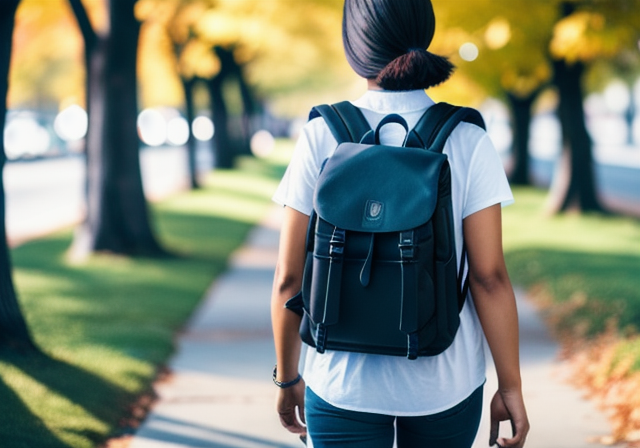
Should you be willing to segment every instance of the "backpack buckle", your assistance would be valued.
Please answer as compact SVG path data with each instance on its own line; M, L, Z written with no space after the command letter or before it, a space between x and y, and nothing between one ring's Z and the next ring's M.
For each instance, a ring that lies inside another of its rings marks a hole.
M317 327L316 334L316 349L318 353L325 353L327 335L326 328L324 324L320 323Z
M400 256L402 260L413 259L415 256L416 249L417 247L415 243L414 233L412 230L407 232L400 232L400 241L398 245L400 252Z
M333 232L329 244L329 255L332 257L342 257L344 251L344 247L346 238L346 234L345 230L336 227Z

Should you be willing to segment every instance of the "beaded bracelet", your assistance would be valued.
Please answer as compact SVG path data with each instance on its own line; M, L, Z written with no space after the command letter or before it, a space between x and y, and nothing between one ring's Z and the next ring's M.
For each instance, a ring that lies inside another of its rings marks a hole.
M297 384L302 378L300 374L298 374L296 378L290 381L284 382L279 381L276 379L277 373L277 364L274 368L272 377L274 384L280 388L284 388L283 389L291 387Z

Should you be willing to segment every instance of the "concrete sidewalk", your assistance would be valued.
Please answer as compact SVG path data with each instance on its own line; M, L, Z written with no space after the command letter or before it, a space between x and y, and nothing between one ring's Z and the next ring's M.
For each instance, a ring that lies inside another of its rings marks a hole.
M275 357L271 338L269 305L271 285L276 258L281 209L274 207L262 224L254 229L244 246L232 258L229 270L215 282L183 333L179 336L177 350L169 365L173 375L166 381L156 385L159 400L130 443L129 448L176 448L181 447L234 448L274 448L303 447L297 436L290 434L280 426L274 407L275 387L270 380ZM591 442L596 437L608 434L608 425L603 415L564 380L565 370L556 360L558 347L548 336L546 330L533 309L518 292L520 313L522 360L524 388L532 428L526 447L531 448L584 448L600 446ZM488 419L484 415L475 448L488 447ZM485 410L496 387L495 377L490 366L485 397Z

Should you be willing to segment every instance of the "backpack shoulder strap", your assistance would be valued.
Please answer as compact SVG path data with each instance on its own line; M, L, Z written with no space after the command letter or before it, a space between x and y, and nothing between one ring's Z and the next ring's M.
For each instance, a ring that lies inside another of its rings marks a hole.
M420 147L441 153L450 134L461 121L467 122L486 130L484 121L481 115L476 109L454 106L447 103L439 103L428 108L413 129L407 135L404 146ZM458 290L458 307L460 312L464 303L469 287L469 279L464 270L467 263L466 245L463 243L459 269L457 274Z
M425 148L429 150L441 153L450 134L461 121L471 123L485 130L485 124L481 115L477 110L470 108L455 106L445 103L438 103L428 108L416 125L408 135L404 146L417 146Z
M348 142L360 142L363 136L371 129L360 109L347 101L329 105L320 105L313 108L308 119L312 119L320 116L324 119L333 135L339 143Z

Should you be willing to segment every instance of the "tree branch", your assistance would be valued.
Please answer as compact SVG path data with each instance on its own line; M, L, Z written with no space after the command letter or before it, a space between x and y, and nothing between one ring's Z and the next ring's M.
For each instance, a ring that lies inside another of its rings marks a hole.
M86 10L81 0L69 0L69 3L77 20L79 28L84 39L87 50L94 46L98 38L97 34L92 26Z

